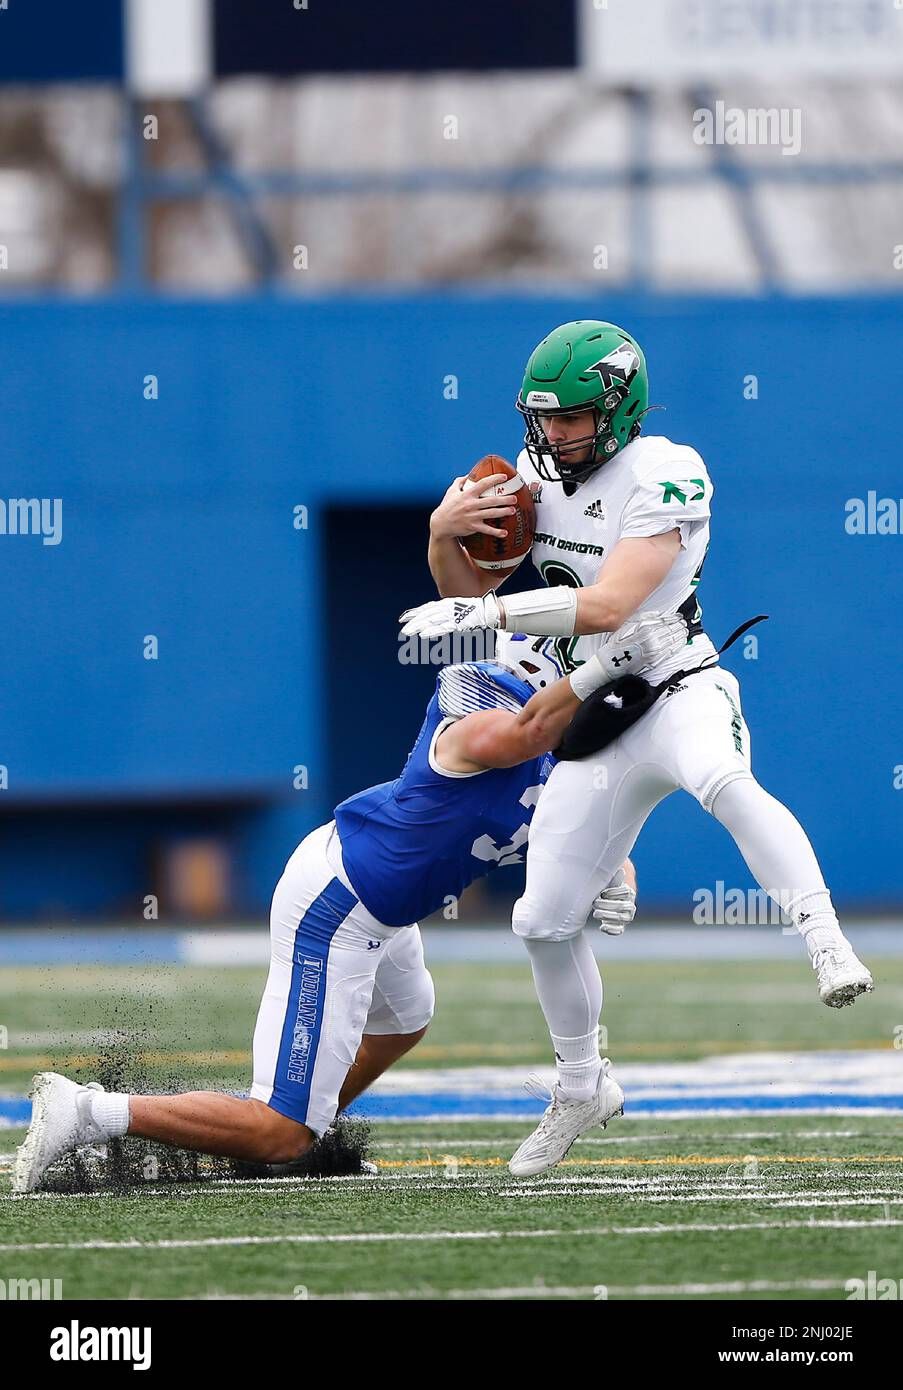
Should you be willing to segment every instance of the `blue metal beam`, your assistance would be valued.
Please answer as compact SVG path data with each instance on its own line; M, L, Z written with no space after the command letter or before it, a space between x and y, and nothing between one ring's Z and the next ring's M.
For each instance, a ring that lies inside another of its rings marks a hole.
M235 171L227 149L209 118L203 98L197 97L186 101L186 107L194 130L208 165L207 193L212 188L220 192L224 197L239 236L243 242L253 264L259 281L269 284L277 277L279 269L279 251L263 219L254 205L253 193L246 180Z
M143 161L144 147L141 131L141 117L132 100L126 98L122 104L123 136L123 176L119 194L116 231L118 258L118 286L125 291L134 291L144 287L146 280L146 234L145 223L147 191L144 181Z
M716 143L712 147L712 170L733 192L738 214L759 269L764 289L772 293L778 288L782 277L779 262L754 196L754 186L758 171L739 162L733 152L733 147ZM696 92L692 98L694 107L713 111L715 104L714 95L709 92Z

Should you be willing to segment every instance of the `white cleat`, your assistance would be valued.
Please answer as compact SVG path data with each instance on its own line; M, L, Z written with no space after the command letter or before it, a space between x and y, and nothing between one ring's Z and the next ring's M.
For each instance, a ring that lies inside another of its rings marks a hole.
M516 1177L531 1176L546 1171L562 1160L579 1137L588 1130L599 1125L604 1127L613 1116L623 1114L625 1092L610 1074L610 1059L604 1058L595 1093L587 1100L570 1099L562 1095L558 1082L550 1093L537 1076L531 1076L524 1087L531 1094L548 1102L547 1108L537 1127L523 1142L509 1161L509 1171Z
M103 1137L90 1112L90 1092L105 1089L97 1082L81 1085L53 1072L43 1072L35 1075L31 1095L33 1101L31 1124L24 1140L17 1150L12 1176L12 1192L19 1194L32 1192L40 1183L47 1169L56 1161L74 1148L102 1143Z
M818 991L821 1001L829 1007L838 1008L852 1004L857 997L874 989L873 979L867 967L858 959L849 943L845 941L837 946L816 950L812 958L812 964L817 974Z

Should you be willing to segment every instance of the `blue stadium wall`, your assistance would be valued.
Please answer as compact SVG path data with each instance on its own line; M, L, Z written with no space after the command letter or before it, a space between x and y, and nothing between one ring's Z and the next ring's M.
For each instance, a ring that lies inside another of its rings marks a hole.
M430 597L424 523L449 480L489 450L515 456L520 426L512 404L529 347L553 324L583 313L624 321L647 346L654 400L668 407L647 425L700 449L715 480L713 541L700 594L710 635L719 639L750 614L767 612L754 660L735 647L726 660L741 678L757 774L807 825L839 901L874 908L903 902L900 695L901 535L848 535L845 504L852 497L903 497L899 464L903 408L899 302L337 297L323 302L7 302L2 309L5 391L0 423L5 496L62 498L62 543L0 534L0 570L4 599L0 758L10 785L0 793L0 918L70 918L139 913L155 844L205 828L228 839L236 861L235 911L260 914L288 852L305 831L330 816L335 799L399 769L435 674L398 663L396 615L401 605ZM695 888L750 881L727 835L681 793L656 810L636 851L646 908L688 911ZM144 659L146 637L158 638L158 659ZM148 376L158 378L158 399L145 399Z

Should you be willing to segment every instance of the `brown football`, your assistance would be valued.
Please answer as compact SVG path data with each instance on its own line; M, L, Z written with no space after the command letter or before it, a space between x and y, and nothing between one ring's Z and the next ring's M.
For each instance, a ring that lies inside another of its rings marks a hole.
M493 571L513 569L530 549L533 543L535 524L535 510L533 496L529 487L514 467L499 455L491 454L482 458L470 471L465 488L473 481L495 474L505 473L507 481L493 487L492 492L501 496L512 496L517 508L509 517L490 518L488 524L504 528L506 533L503 538L477 532L461 540L476 565L484 569Z

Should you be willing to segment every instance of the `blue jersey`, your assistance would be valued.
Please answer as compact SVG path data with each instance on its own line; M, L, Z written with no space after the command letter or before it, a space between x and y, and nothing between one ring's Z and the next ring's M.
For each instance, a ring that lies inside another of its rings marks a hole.
M533 692L523 681L489 662L444 668L416 742L399 777L350 797L336 808L335 815L346 873L362 904L383 924L394 927L409 925L445 906L450 897L457 898L472 881L501 866L523 862L530 823L538 797L555 761L548 754L513 767L458 775L438 770L433 748L440 731L455 719L481 708L520 709Z

